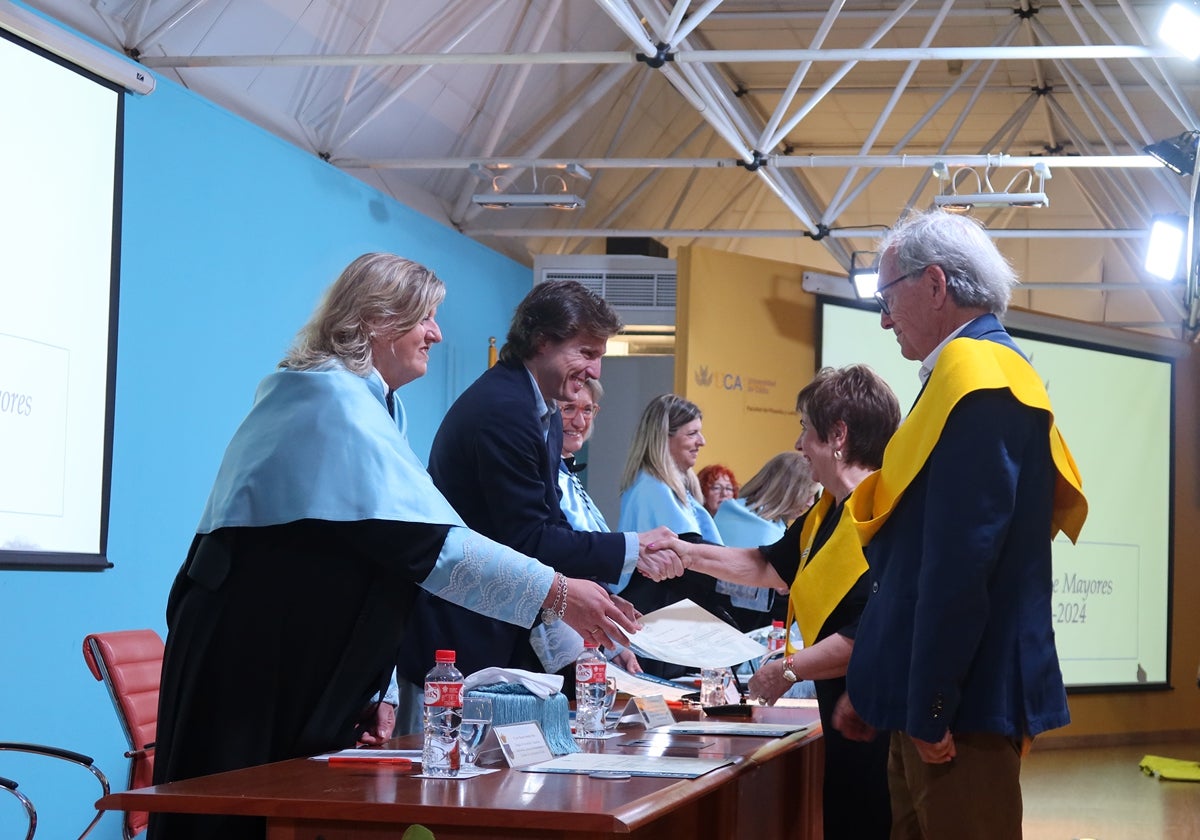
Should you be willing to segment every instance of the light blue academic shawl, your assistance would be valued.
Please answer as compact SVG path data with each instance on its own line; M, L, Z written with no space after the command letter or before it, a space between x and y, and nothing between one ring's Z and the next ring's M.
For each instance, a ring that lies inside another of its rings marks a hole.
M408 444L403 431L387 413L383 383L377 376L361 377L338 365L316 370L275 372L265 378L258 389L253 407L236 432L227 449L198 528L198 533L209 533L221 527L261 527L312 518L333 521L386 520L462 526L462 520L443 497ZM403 407L393 398L403 425Z
M574 530L593 532L597 531L606 532L610 531L602 514L587 494L577 476L571 473L565 462L560 459L557 479L561 493L560 508L568 522Z
M713 543L723 545L721 535L708 511L689 494L687 504L681 503L669 487L643 470L631 486L621 494L618 531L642 532L661 526L666 526L676 533L698 533L704 539Z
M718 508L714 521L726 546L755 548L776 543L786 530L786 524L781 521L768 521L749 510L744 499L737 498L725 501Z
M727 546L755 548L777 542L787 528L782 521L768 521L749 510L743 498L725 500L719 507L714 520ZM771 589L718 581L716 585L717 591L730 596L733 606L765 612L771 608Z
M360 377L334 362L320 370L274 372L260 383L253 407L229 443L197 532L206 534L224 527L261 527L309 519L333 521L387 520L451 526L432 571L420 585L428 591L471 610L526 627L533 624L555 572L532 559L470 530L436 488L406 439L403 407L393 394L397 421L386 410L384 383L376 374Z

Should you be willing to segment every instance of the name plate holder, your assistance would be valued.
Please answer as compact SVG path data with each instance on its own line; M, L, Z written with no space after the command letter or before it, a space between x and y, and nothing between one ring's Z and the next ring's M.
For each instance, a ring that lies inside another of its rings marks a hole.
M535 720L493 727L493 733L499 744L505 760L511 769L521 769L542 762L552 760L554 756L539 723Z

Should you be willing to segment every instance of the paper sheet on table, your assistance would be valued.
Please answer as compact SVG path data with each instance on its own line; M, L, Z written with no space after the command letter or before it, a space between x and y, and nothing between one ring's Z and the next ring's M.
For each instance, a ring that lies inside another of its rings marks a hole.
M589 774L595 772L623 772L635 776L679 778L696 778L723 766L733 763L734 759L727 757L710 758L706 757L689 758L657 755L626 755L610 753L593 753L583 752L561 756L549 761L522 768L523 772Z
M680 701L685 693L695 690L682 687L676 683L651 677L630 674L609 661L606 671L607 675L615 679L618 692L637 697L644 697L660 695L667 701Z
M752 641L739 631L689 600L686 599L645 615L641 619L644 626L630 639L635 652L658 660L697 668L731 666L763 656L767 650L764 645Z
M664 733L684 735L725 735L751 737L764 737L779 738L796 732L807 731L816 727L817 723L802 723L780 724L710 720L703 719L698 721L680 722L654 729L653 733Z

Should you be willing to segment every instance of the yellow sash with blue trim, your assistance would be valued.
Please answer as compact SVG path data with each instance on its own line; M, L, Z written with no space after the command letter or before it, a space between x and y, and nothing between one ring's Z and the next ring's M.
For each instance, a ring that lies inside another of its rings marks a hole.
M867 569L861 543L846 508L842 508L839 519L832 533L821 549L814 554L812 549L818 529L834 505L832 493L825 492L808 513L801 531L801 554L799 568L789 590L788 619L786 625L790 627L794 616L806 647L815 644L818 633L828 617ZM793 652L789 639L786 653Z
M926 463L939 439L951 411L965 395L980 390L1008 389L1023 405L1046 411L1050 416L1050 449L1056 472L1051 539L1061 530L1075 543L1087 516L1087 502L1081 490L1081 478L1076 464L1053 418L1050 402L1043 383L1031 365L1013 349L997 342L960 337L950 342L942 351L924 391L885 449L882 468L866 478L851 495L846 505L862 544L867 545L894 509L904 492Z

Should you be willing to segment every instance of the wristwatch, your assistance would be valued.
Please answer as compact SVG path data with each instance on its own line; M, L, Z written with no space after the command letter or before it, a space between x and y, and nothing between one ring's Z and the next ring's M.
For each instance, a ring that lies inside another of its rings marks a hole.
M798 678L793 669L792 662L792 655L790 654L784 658L784 665L782 673L783 678L790 683L795 683Z

